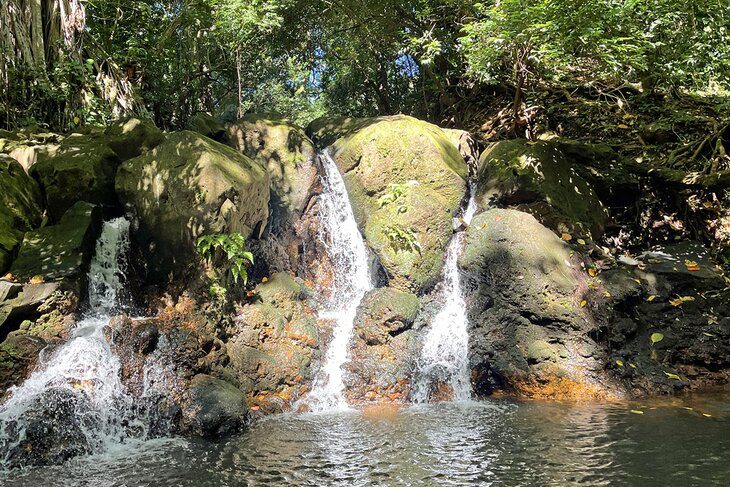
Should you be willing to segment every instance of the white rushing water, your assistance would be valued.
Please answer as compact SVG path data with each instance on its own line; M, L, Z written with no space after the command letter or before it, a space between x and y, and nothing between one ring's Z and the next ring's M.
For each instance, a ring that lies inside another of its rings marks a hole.
M124 436L121 424L132 402L120 380L120 361L112 352L103 332L111 317L123 309L118 299L124 283L123 271L129 244L129 222L121 217L104 224L89 271L89 309L71 333L70 339L41 361L37 370L21 385L10 389L11 396L0 408L0 445L7 454L25 438L26 416L30 408L38 408L40 399L47 393L66 390L83 399L83 418L78 421L92 451L100 451L106 443L118 441Z
M442 307L432 320L419 357L411 395L412 402L428 402L431 396L433 386L444 385L452 389L452 400L459 401L468 400L471 396L468 361L468 320L460 283L460 276L457 263L459 253L463 245L464 231L455 234L448 245L441 286ZM462 217L463 224L468 225L476 212L475 189L472 184L470 188L470 198Z
M348 359L350 344L357 307L366 292L373 288L368 252L355 220L343 178L331 156L325 151L319 157L323 169L320 217L320 237L325 244L328 255L334 267L334 274L329 296L319 314L320 318L333 321L333 334L322 367L314 381L312 391L305 399L305 403L312 412L348 409L344 394L343 366Z

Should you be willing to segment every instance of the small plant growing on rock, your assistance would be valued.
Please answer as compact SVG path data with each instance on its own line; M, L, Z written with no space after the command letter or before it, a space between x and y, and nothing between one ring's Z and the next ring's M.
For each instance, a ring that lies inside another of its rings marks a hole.
M391 183L388 187L384 195L378 199L379 208L382 208L398 201L397 212L400 213L405 213L409 208L405 201L399 199L407 194L408 184Z
M225 272L230 274L236 284L241 280L245 286L248 281L248 267L254 262L252 253L245 248L245 237L239 233L232 234L216 234L206 235L199 237L196 243L196 251L200 256L211 264L216 260L223 260L224 264Z
M384 230L384 234L396 252L400 251L421 252L421 247L414 232L410 229L406 229L397 224L388 225Z

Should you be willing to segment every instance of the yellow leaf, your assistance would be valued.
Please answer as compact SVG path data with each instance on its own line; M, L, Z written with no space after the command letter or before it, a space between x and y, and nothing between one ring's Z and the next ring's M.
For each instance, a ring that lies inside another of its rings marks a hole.
M691 296L682 296L673 300L670 300L670 304L675 307L680 306L686 302L691 302L695 300L695 298Z
M671 373L664 371L664 373L669 379L680 380L681 380L680 376L676 374Z
M641 281L639 279L635 278L633 279L637 284L641 284Z
M73 123L76 125L78 125L80 121L79 117L77 116L76 115L73 119Z
M262 280L263 284L264 283L268 282L268 278L267 277L263 277Z
M586 241L583 239L579 239L578 238L577 243L581 245L586 245Z
M701 414L705 417L712 417L712 415L707 413L703 413Z
M620 360L616 360L616 364L621 367L625 366L624 365L624 363Z
M636 414L643 415L644 413L643 411L639 410L632 409L630 412Z
M591 277L595 277L597 274L595 269L591 268L588 269L588 273Z
M655 300L657 296L653 295L650 295L647 299L647 301L651 302L651 301Z
M581 307L585 307L587 305L587 301L586 300L582 300L580 304Z
M631 128L627 125L623 124L619 124L616 126L620 129L629 129Z
M712 208L714 206L712 202L708 201L705 201L703 204L704 207L707 208Z
M687 410L692 411L693 409L692 407L688 407L684 406L686 407L682 407Z
M44 280L43 276L39 275L34 275L36 276L32 276L29 281L30 284L40 284L44 282Z
M652 344L658 343L664 339L664 335L662 333L656 332L650 336L650 340Z
M572 235L571 235L567 233L563 233L561 236L561 237L564 241L568 241L572 240Z
M632 363L629 363L629 366L634 369L636 369L636 365Z

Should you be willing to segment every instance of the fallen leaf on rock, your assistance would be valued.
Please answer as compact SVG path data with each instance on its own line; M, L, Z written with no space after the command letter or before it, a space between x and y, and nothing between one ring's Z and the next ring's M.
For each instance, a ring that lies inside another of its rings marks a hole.
M571 241L572 239L572 235L567 233L563 233L561 236L561 238L565 241Z
M629 366L634 369L636 369L636 365L632 363L629 363Z
M639 410L635 410L635 409L630 411L631 413L636 414L643 415L644 413L644 411Z
M586 245L586 241L583 239L577 239L577 243L581 245Z
M704 332L703 331L703 335L704 335L708 337L715 337L716 335L710 333Z
M681 377L679 375L671 373L664 371L664 373L669 379L680 380L681 380Z
M652 344L658 343L664 339L664 335L662 333L656 332L650 336L650 340Z
M268 282L268 278L267 277L263 277L262 280L263 284L264 283Z
M655 295L650 295L647 299L648 302L651 302L656 299L657 296Z
M671 300L670 299L670 304L675 307L681 306L683 304L687 302L691 302L695 300L695 298L691 296L681 296L681 297Z
M587 301L586 300L582 300L580 304L581 307L585 307L587 305Z
M591 277L595 277L597 274L596 270L592 268L590 268L588 269L588 273Z
M44 280L43 276L39 275L34 275L36 276L32 276L29 281L30 284L40 284L44 282Z
M701 414L705 417L712 417L712 415L707 413L703 413Z
M624 363L620 360L616 360L616 364L621 367L625 366L624 365Z

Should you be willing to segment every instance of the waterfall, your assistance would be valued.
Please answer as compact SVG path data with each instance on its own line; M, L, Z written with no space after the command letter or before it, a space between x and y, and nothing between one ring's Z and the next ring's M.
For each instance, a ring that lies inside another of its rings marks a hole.
M455 234L448 245L440 290L442 306L432 320L416 365L411 398L413 402L426 403L434 396L434 387L447 387L454 401L468 400L471 396L468 361L468 320L460 283L460 276L457 263L459 253L462 247L465 234L461 231ZM470 199L461 219L464 225L468 225L476 211L475 188L472 182L470 186Z
M343 366L347 360L357 307L366 292L373 288L368 251L356 223L343 178L331 156L324 150L319 159L323 170L322 183L323 188L320 200L320 237L324 243L334 271L330 292L319 314L319 318L333 322L333 335L325 356L322 367L315 379L310 393L305 399L306 406L312 411L344 410L348 408L344 395Z
M124 286L124 269L129 242L129 222L121 217L104 224L89 271L88 282L89 308L72 332L68 341L54 350L49 355L22 385L10 389L10 397L0 408L0 463L8 461L31 437L28 428L39 429L27 419L29 415L40 421L54 422L61 418L62 425L49 425L49 428L59 428L65 436L73 434L83 445L77 453L97 453L110 443L117 443L127 436L127 432L134 422L131 414L133 399L126 392L120 378L120 361L112 352L103 332L113 314L124 310L119 298ZM69 419L69 407L73 417Z

